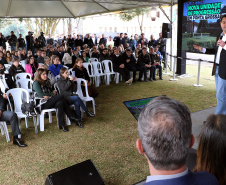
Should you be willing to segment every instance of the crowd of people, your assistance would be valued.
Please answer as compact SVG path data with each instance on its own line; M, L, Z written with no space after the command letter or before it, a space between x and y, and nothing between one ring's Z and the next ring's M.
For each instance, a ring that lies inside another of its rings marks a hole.
M166 41L160 33L157 41L152 34L149 42L144 34L128 37L126 33L122 33L113 38L114 45L108 45L108 39L103 35L99 40L94 34L92 38L89 33L84 37L78 34L76 39L70 35L56 41L49 36L46 40L42 31L38 38L34 38L31 32L23 39L21 33L18 39L12 31L10 36L5 38L0 32L0 121L6 121L10 122L13 134L13 143L21 147L27 146L19 139L20 131L16 113L6 110L7 99L6 92L10 89L16 87L15 80L15 75L22 72L28 72L34 81L33 86L33 90L41 100L43 109L55 108L59 109L57 115L59 123L59 128L68 133L68 129L65 125L64 114L66 114L71 121L76 123L79 127L83 128L81 113L81 109L90 117L96 116L90 112L76 93L77 89L76 78L82 78L86 80L88 85L89 95L95 98L98 94L97 90L91 83L87 70L82 64L89 61L89 58L97 58L100 62L104 60L112 60L114 71L120 73L127 84L131 84L137 81L142 81L147 82L156 80L156 69L158 69L159 79L162 80L162 67L161 62L165 60ZM148 161L151 176L147 178L146 184L199 184L224 185L226 182L226 163L225 159L226 149L226 140L225 115L211 115L207 120L201 133L200 134L196 166L192 169L188 169L186 165L186 160L189 154L188 150L194 143L194 138L191 132L192 125L191 121L190 112L187 107L180 102L166 97L158 97L151 101L145 108L140 115L138 122L138 128L140 137L137 141L136 145L139 152L144 155ZM75 73L74 77L69 77L69 72L68 68L72 68ZM7 73L5 73L5 64L12 64ZM6 50L6 41L10 45L11 51ZM25 67L19 64L21 60L26 61ZM75 112L69 108L72 103L75 107ZM55 91L54 86L58 88L59 94ZM148 80L147 71L151 72ZM137 71L139 71L139 76L136 78ZM131 70L133 74L131 78L130 74ZM58 80L55 76L59 76Z

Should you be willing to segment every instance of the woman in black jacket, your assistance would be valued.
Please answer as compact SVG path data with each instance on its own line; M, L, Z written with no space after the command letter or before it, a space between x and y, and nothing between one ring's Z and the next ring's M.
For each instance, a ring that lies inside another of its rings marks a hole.
M66 99L69 104L74 104L77 118L78 120L77 125L82 128L83 126L81 123L81 113L80 108L82 108L89 117L94 117L95 115L88 110L81 99L79 97L76 93L72 93L77 91L77 86L76 82L77 78L75 77L76 78L71 77L69 80L69 73L67 69L67 68L64 67L60 69L60 78L56 83L61 95Z
M81 58L77 58L75 64L73 68L73 71L75 71L75 76L78 78L82 78L86 80L87 82L88 88L88 92L89 96L95 98L99 94L95 87L89 82L90 80L90 78L86 69L83 65L83 60ZM83 85L82 88L84 96L85 96L85 88Z

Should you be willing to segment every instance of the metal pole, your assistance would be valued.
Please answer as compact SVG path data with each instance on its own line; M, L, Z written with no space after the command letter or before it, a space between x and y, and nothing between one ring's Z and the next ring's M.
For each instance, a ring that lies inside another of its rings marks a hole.
M172 33L172 36L170 40L170 54L172 55L173 40L173 6L174 0L171 0L171 15L170 20L171 18L172 31L171 29ZM172 70L172 57L170 57L170 70Z
M200 80L200 73L201 63L201 59L199 59L198 62L198 71L197 84L194 84L195 87L201 87L204 85L199 84Z
M173 73L173 79L170 79L170 81L177 81L179 80L175 78L175 73L176 67L177 57L174 56L174 60Z
M171 73L168 73L168 59L169 57L171 61L171 55L170 58L167 52L166 54L165 65L164 63L165 67L165 69L164 67L165 71L166 72L162 73L167 75Z

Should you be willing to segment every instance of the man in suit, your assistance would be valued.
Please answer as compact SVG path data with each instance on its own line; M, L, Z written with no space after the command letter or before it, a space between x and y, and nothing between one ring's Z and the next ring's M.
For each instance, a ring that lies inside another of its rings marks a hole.
M84 43L82 44L87 44L91 49L94 44L92 38L91 39L90 34L87 34L87 36L84 40Z
M176 100L163 96L155 98L148 103L139 116L138 123L138 127L140 139L137 139L136 146L140 154L144 155L148 161L149 169L151 176L147 177L145 185L205 185L215 185L219 184L217 179L211 174L207 172L192 172L187 168L186 163L189 147L192 147L194 141L194 137L191 132L192 130L192 124L189 109L182 103Z
M200 51L201 52L208 54L215 54L215 58L212 73L212 75L215 75L216 90L217 104L216 110L215 114L226 114L226 60L226 42L225 44L226 38L226 15L223 15L220 22L221 26L221 27L223 31L217 38L216 44L216 48L209 49L203 48L200 46L194 45L194 48Z
M157 44L159 48L159 52L160 51L163 58L165 61L166 55L166 39L162 37L162 33L159 33L159 39L157 40Z
M3 64L8 64L5 57L4 58L3 53L4 52L0 51L0 64L5 65Z
M104 46L105 48L107 44L107 39L106 39L104 34L102 34L102 38L100 39L99 44L103 44Z

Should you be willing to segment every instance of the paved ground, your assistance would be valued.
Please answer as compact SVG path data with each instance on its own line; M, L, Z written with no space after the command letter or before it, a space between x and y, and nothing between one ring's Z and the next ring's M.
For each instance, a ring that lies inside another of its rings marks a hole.
M203 125L203 121L205 121L207 117L211 114L214 114L216 109L216 107L213 107L206 109L196 112L192 113L191 116L193 125L192 126L192 130L193 134L195 137L196 139L199 134ZM196 141L193 147L195 149L197 149L198 144L197 142L197 138Z

